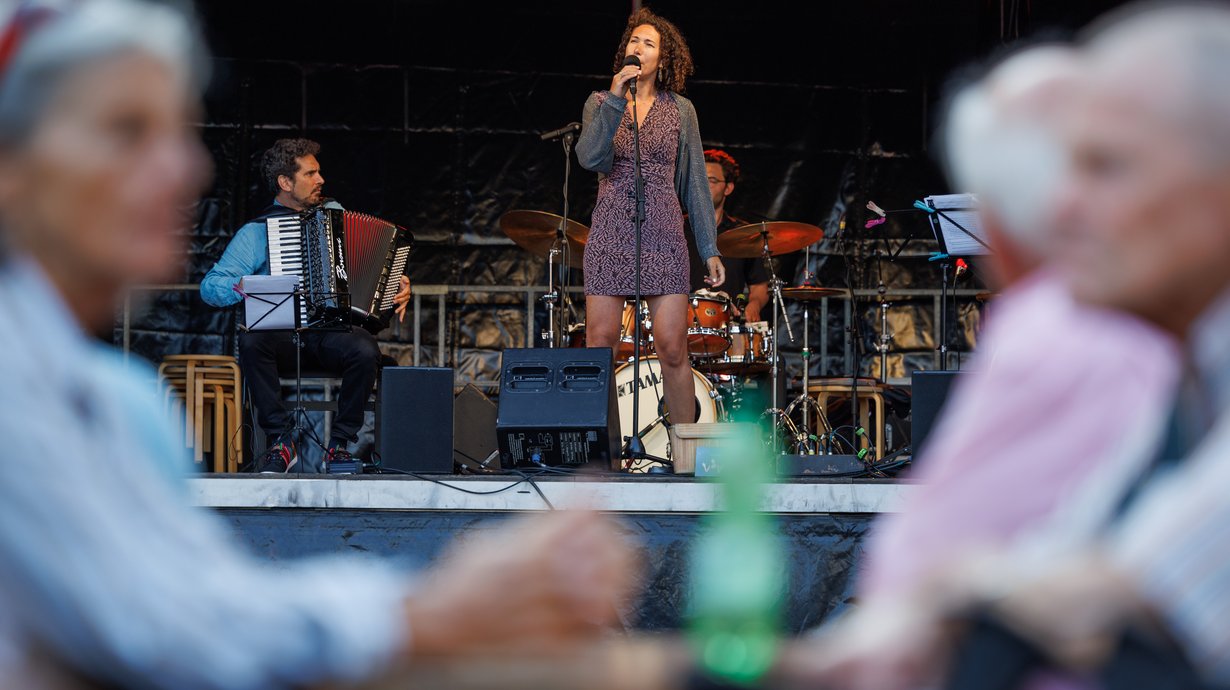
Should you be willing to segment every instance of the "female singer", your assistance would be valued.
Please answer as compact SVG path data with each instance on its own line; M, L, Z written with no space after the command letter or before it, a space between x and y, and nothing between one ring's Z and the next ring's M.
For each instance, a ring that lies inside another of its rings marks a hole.
M721 285L726 275L715 244L714 216L695 109L689 100L680 95L693 68L690 50L674 24L644 8L630 16L614 61L615 72L609 91L593 92L584 106L582 132L576 148L580 165L600 174L599 191L584 259L587 345L614 349L619 340L625 299L635 293L635 202L632 118L634 113L640 130L640 163L645 201L641 245L641 289L651 313L656 353L660 362L671 423L693 423L696 415L686 336L687 297L690 285L688 250L684 234L684 209L689 213L698 248L706 263L710 288ZM640 66L623 64L628 56L639 57ZM637 81L633 99L627 97L631 81Z

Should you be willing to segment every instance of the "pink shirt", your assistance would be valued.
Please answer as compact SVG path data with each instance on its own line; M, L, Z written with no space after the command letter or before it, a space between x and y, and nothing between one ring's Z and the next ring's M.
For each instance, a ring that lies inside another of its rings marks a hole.
M860 588L865 597L901 589L971 548L1004 544L1052 513L1063 497L1114 456L1124 432L1150 415L1166 415L1179 369L1176 344L1168 336L1131 317L1076 304L1057 277L1041 271L1013 286L993 306L973 369L957 386L912 476L922 483L896 514L883 517L875 526L865 553Z

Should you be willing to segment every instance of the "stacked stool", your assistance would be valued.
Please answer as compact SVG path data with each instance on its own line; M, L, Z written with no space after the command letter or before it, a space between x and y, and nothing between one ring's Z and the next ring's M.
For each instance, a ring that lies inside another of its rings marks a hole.
M203 467L207 451L212 456L212 471L216 473L236 473L242 462L242 413L241 400L242 382L239 367L234 357L219 355L167 355L158 369L158 377L164 391L164 406L175 415L181 414L184 421L184 442L187 449L191 450L194 463Z
M885 442L885 385L874 379L858 378L857 387L849 377L814 380L810 383L808 392L817 402L820 415L828 421L830 405L835 401L852 399L856 387L858 399L857 424L868 432L855 441L861 449L867 447L870 442L874 444L874 460L879 461L883 457ZM819 430L824 428L823 422L818 418L813 428Z

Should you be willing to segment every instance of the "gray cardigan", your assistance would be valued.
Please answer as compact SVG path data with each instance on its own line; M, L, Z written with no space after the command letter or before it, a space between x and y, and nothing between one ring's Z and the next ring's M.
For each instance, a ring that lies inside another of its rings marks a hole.
M675 187L682 206L688 214L698 250L703 260L720 255L715 242L716 232L713 209L696 113L691 101L678 94L673 94L680 114L680 134L676 164ZM577 160L585 169L603 174L609 173L613 163L613 140L627 106L627 100L610 93L600 105L598 92L594 92L586 101L583 112L583 128L576 145Z

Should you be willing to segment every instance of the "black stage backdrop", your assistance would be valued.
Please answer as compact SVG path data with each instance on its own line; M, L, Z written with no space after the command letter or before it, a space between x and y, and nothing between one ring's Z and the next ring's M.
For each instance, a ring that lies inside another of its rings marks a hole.
M545 265L504 239L496 221L508 209L560 210L563 160L560 144L539 142L537 133L578 119L586 95L609 84L612 59L630 4L616 1L472 2L428 0L275 3L212 0L198 7L215 60L201 133L213 156L215 183L202 204L185 265L188 281L198 281L220 255L239 224L269 201L256 169L261 151L281 136L308 136L321 142L326 193L352 209L373 213L411 228L419 240L411 271L415 282L481 286L545 284ZM1076 28L1110 4L1107 0L990 2L983 0L812 2L663 1L651 5L680 26L692 48L697 69L687 93L697 105L705 146L724 148L741 161L744 179L730 202L732 212L744 218L795 220L820 225L829 236L815 247L812 265L824 285L874 287L881 275L888 288L938 288L939 276L926 257L935 244L916 240L898 260L879 267L872 258L878 248L930 235L923 218L905 214L872 231L863 230L867 199L898 209L927 194L947 191L928 148L943 87L954 69L1016 38L1050 27ZM474 291L450 298L445 343L438 343L435 306L425 309L420 324L431 358L440 346L464 377L496 378L500 350L525 345L524 296ZM234 315L206 307L194 293L156 294L135 306L132 349L155 361L165 353L234 351ZM932 298L893 302L891 375L933 366ZM829 357L813 359L813 374L848 373L841 308L834 308L825 324L813 319L813 353L825 338ZM980 310L966 297L948 335L951 348L966 352L974 346ZM596 189L595 176L574 166L572 216L588 223ZM861 369L875 371L876 305L867 299L854 310L863 323ZM410 328L381 335L387 351L407 363ZM783 277L797 285L802 261L784 260ZM797 334L801 312L790 307Z

